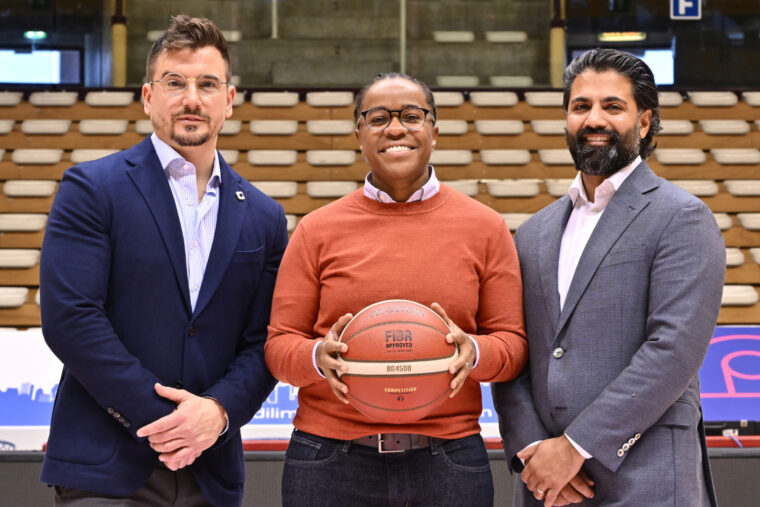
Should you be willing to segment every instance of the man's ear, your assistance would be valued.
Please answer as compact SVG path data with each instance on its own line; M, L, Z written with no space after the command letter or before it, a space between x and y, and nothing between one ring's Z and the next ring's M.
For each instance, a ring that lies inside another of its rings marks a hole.
M640 137L641 139L645 138L649 131L651 126L653 113L648 109L638 115L639 131Z

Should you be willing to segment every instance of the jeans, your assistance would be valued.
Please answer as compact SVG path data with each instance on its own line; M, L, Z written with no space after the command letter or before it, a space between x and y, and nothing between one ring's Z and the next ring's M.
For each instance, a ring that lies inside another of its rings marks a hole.
M378 507L413 506L464 506L469 507L492 506L494 491L488 456L480 434L452 440L431 439L431 447L395 453L381 454L376 449L341 440L330 439L295 430L292 435L285 457L282 485L283 507L324 506Z

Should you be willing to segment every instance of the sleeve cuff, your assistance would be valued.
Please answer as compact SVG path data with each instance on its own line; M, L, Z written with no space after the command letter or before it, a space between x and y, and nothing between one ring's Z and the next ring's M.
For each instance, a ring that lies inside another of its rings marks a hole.
M479 347L477 341L470 335L468 335L474 346L476 354L476 357L473 364L471 368L471 370L475 369L479 361L480 355Z
M591 459L592 455L590 454L584 449L565 433L564 435L567 439L579 453L582 456L586 459Z
M321 371L317 365L316 360L316 352L319 345L319 344L324 340L321 339L317 340L313 347L312 352L312 363L315 370L322 379L326 378L326 377Z

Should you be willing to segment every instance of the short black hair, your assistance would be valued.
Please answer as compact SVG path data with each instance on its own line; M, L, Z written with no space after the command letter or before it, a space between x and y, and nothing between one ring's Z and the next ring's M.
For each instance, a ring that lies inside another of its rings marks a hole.
M653 136L659 133L662 129L659 116L659 97L652 70L642 60L631 54L613 49L603 49L597 48L585 52L573 60L564 70L563 79L564 90L563 101L563 110L567 113L571 88L577 76L588 70L597 72L614 71L625 77L631 82L633 94L639 112L648 110L652 110L652 121L648 132L645 137L641 140L639 153L644 160L656 149L656 143L652 144Z
M366 93L370 87L379 81L389 79L397 78L406 80L418 85L423 91L426 100L432 111L432 119L434 124L437 118L437 111L433 93L429 87L423 82L415 78L404 73L394 72L380 73L371 81L363 86L358 93L355 102L354 113L355 123L359 120L361 104Z

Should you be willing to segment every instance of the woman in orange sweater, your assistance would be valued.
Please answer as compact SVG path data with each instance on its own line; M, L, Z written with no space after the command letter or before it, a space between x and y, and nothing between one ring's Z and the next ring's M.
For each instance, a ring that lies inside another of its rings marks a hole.
M428 86L404 74L382 74L359 92L355 105L356 139L371 170L363 188L309 214L298 224L283 259L276 284L265 360L276 378L299 388L295 428L286 454L281 493L284 506L335 505L493 505L493 485L487 456L478 421L482 409L480 383L514 379L526 363L527 353L523 320L520 269L512 239L503 219L495 211L439 182L429 161L438 137L434 97ZM376 422L347 404L347 388L335 373L346 366L334 356L348 347L336 339L352 315L371 303L389 299L409 299L433 307L453 329L447 339L458 344L461 353L449 368L452 373L451 398L421 420L402 425Z

